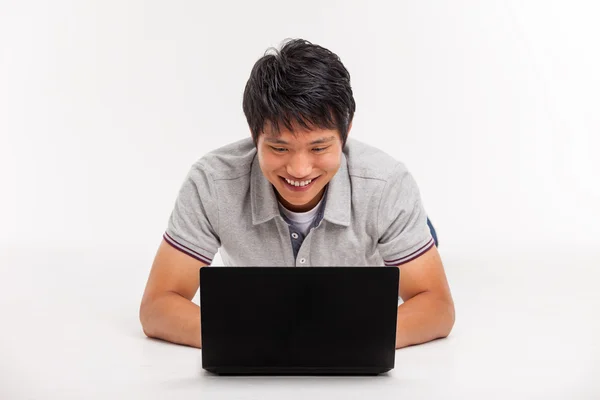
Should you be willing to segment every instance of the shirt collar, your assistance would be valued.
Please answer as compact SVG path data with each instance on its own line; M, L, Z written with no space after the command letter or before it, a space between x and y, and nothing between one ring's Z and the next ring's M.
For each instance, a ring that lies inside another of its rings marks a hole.
M326 199L324 215L324 219L332 223L346 227L350 225L351 207L351 192L350 179L347 167L346 155L342 152L341 157L341 162L340 167L328 185L328 189L326 193Z
M342 153L340 167L337 172L329 183L325 195L326 197L323 205L325 208L323 218L328 221L335 224L349 227L350 221L351 201L350 180L347 167L347 161L344 153ZM257 156L255 156L252 163L250 181L252 220L253 225L264 223L280 215L278 207L278 201L275 194L275 190L270 182L266 179L261 170Z

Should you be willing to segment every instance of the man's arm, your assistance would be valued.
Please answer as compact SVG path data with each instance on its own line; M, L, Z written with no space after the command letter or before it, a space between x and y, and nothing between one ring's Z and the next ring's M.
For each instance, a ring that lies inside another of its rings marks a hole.
M199 306L191 301L199 287L199 269L207 264L203 263L172 247L163 239L156 254L144 293L139 312L140 321L144 332L147 336L165 340L171 342L201 348L200 310Z
M455 319L455 313L453 301L440 256L436 247L436 245L418 258L400 266L399 296L405 301L398 308L396 343L396 349L411 345L423 343L439 338L447 337L452 329Z

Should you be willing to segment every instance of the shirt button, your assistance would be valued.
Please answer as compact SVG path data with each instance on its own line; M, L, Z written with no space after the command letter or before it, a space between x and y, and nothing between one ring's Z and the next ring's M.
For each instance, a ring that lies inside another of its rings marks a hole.
M302 258L298 261L302 264L304 264L306 261L306 259L304 258Z
M295 232L291 234L292 238L294 239L298 239L298 237L299 237L297 233L295 233Z

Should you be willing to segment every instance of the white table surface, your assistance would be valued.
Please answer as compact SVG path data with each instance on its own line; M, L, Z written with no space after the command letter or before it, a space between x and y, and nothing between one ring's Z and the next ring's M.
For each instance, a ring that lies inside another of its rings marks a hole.
M145 338L138 321L138 308L153 254L93 250L39 250L7 248L0 252L0 399L153 399L170 398L277 399L298 398L377 399L384 398L407 399L600 399L600 254L581 251L570 254L553 254L546 250L484 256L441 250L456 305L457 315L456 325L449 338L396 351L396 368L386 375L371 377L222 377L211 375L201 369L201 350Z

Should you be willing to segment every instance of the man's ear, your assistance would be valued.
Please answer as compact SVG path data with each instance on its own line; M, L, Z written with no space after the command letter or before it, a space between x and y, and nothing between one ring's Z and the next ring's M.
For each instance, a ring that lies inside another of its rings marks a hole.
M348 137L350 134L352 127L352 120L351 120L348 125L346 137L346 142L348 138Z
M255 141L253 134L252 135L252 131L249 127L250 136L253 141L255 145L255 147L258 147L258 137Z

